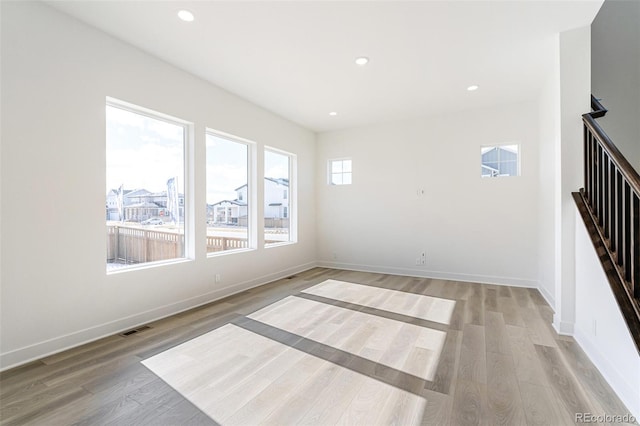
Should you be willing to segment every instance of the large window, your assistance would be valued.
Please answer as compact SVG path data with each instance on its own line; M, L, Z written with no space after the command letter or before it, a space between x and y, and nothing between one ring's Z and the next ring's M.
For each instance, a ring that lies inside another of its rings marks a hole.
M207 166L206 170L207 234L207 252L212 253L250 248L250 207L249 166L250 144L235 137L209 132L206 137Z
M294 183L292 177L295 166L295 156L281 151L265 149L264 180L264 237L266 246L287 242L295 241L294 210L292 202L295 198Z
M147 263L185 258L185 150L188 128L184 122L135 107L109 101L106 106L106 185L107 268L109 272Z
M513 144L511 145L502 145L481 147L481 177L494 177L519 176L519 149L518 145Z

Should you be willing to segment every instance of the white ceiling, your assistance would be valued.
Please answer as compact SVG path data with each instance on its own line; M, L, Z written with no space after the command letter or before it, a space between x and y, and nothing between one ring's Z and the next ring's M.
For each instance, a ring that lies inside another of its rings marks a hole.
M267 109L318 132L427 115L439 112L463 110L536 98L553 56L551 48L555 33L591 24L603 0L512 1L280 1L50 1L50 5L137 47ZM175 15L180 8L194 12L195 22L181 22ZM355 58L362 55L370 57L370 63L362 68L354 64ZM481 86L476 92L467 92L466 87L473 84ZM330 117L329 111L338 111L338 116Z

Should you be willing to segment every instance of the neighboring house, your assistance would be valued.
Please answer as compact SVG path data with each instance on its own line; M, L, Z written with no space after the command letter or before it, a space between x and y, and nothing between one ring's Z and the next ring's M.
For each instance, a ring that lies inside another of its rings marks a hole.
M273 178L265 177L265 201L264 214L265 218L279 219L288 218L289 216L289 179L279 178L275 179Z
M106 220L115 221L120 220L118 209L118 189L112 189L107 193L106 202ZM124 197L132 191L130 190L124 190Z
M518 175L518 154L515 147L507 146L498 146L489 148L482 152L482 176L485 177L510 176L514 176Z
M246 218L247 216L247 207L246 203L238 200L224 200L217 203L207 206L207 220L208 224L225 225L237 225L241 224L241 219Z
M248 195L248 188L246 184L235 189L237 197L235 200L223 200L207 206L207 223L215 225L246 225L246 220L248 213L246 200ZM265 177L264 217L267 219L284 219L289 217L289 179Z
M167 191L153 193L145 189L136 189L134 190L123 190L123 198L124 220L136 222L140 222L150 218L159 217L169 217L169 212L167 208ZM107 193L106 204L106 216L107 220L117 221L120 220L118 209L118 189L112 189ZM184 221L184 194L178 194L179 212L180 223Z

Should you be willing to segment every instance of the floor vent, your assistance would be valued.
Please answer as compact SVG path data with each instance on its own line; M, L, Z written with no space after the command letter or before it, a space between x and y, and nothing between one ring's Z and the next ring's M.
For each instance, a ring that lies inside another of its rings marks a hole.
M144 325L146 326L141 326L137 328L129 330L119 334L120 336L127 337L134 334L144 331L151 328L150 326Z

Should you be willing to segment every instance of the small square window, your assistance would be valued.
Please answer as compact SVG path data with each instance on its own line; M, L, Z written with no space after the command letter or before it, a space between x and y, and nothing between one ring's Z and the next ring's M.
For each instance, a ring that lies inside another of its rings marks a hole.
M352 183L352 159L337 159L335 160L330 160L328 169L329 181L328 183L331 185L348 185Z
M481 177L497 177L520 176L519 159L519 146L514 143L509 145L503 145L485 146L481 147Z

